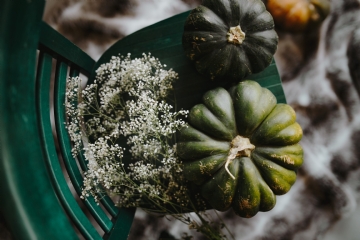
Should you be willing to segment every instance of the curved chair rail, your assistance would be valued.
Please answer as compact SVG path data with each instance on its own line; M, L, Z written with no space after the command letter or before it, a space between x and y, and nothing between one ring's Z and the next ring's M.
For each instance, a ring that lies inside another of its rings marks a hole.
M130 229L135 209L117 209L109 197L103 195L100 207L91 197L81 202L78 197L81 193L82 175L87 166L81 153L76 160L71 156L71 143L65 128L66 119L64 105L67 76L76 76L81 73L88 78L96 62L80 49L41 20L45 1L37 0L30 1L6 0L0 12L1 17L0 32L0 108L0 209L15 239L79 239L79 234L88 239L126 239ZM51 122L52 110L54 107L55 129Z

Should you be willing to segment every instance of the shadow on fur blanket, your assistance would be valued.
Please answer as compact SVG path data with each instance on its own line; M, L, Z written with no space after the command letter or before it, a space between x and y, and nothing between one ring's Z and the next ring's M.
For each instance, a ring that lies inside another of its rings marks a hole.
M299 173L298 180L288 194L279 197L276 207L268 213L261 213L250 219L242 219L229 212L222 214L228 226L234 233L236 239L325 239L329 240L342 239L352 240L359 239L360 231L358 224L360 220L360 209L358 205L360 194L360 97L360 0L331 0L331 12L319 30L300 34L292 34L279 31L279 47L275 56L282 79L288 103L295 108L299 122L304 130L303 144L305 155L304 164ZM124 1L110 0L103 5L103 1L81 0L69 0L57 1L48 1L44 20L96 59L114 42L138 29L196 6L200 1L182 0L128 0ZM189 232L187 227L178 222L149 216L138 210L132 230L130 239L158 239L160 235L165 239L179 238L184 231Z

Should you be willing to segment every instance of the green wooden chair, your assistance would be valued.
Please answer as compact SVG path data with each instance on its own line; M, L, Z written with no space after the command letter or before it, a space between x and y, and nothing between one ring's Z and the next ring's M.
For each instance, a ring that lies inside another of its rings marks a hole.
M207 90L215 87L217 83L210 83L196 72L186 59L182 50L181 41L183 25L188 13L180 14L139 31L123 39L115 44L96 62L72 43L41 20L45 3L44 0L3 0L0 9L0 211L15 239L77 239L81 236L86 239L127 239L136 209L118 209L108 196L103 196L101 204L97 205L91 197L81 202L77 200L82 184L82 173L86 168L86 163L81 153L76 160L71 156L71 143L66 131L64 105L66 82L67 77L82 74L89 78L90 83L94 79L95 71L100 64L108 61L112 55L132 53L133 57L139 56L144 52L150 52L164 63L173 68L185 81L175 86L175 95L179 103L178 108L189 108L197 102ZM275 93L279 102L286 102L275 63L272 63L265 71L251 77ZM54 114L56 129L56 137L54 137L51 122L51 105L54 105ZM204 85L204 92L194 91L197 85ZM54 98L50 99L50 91L54 91ZM50 85L54 76L54 86ZM68 179L73 189L69 188ZM56 152L58 144L60 152Z

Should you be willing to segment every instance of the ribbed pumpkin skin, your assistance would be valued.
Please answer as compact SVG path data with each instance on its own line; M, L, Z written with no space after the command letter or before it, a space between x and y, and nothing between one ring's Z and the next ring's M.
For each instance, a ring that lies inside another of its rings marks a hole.
M238 81L250 74L259 72L266 68L271 62L274 54L277 48L278 41L278 37L274 29L274 22L272 17L261 0L204 0L202 4L191 12L185 23L183 37L183 46L186 56L193 61L194 61L197 71L213 79L232 80ZM245 38L242 44L235 44L227 41L227 34L230 28L239 25L245 34Z
M259 211L269 211L274 207L276 200L275 195L280 195L288 192L296 179L296 169L300 167L303 161L303 150L299 143L302 137L302 129L296 121L296 116L294 111L289 105L276 103L276 97L267 89L262 87L254 81L246 80L238 84L228 91L222 88L217 88L206 93L203 98L203 103L195 106L191 109L189 116L189 126L180 130L179 139L177 145L177 151L184 164L184 176L190 181L200 186L202 195L215 210L224 211L232 207L236 214L242 217L252 217ZM235 178L235 181L224 168L231 148L233 139L239 135L250 140L255 147L249 156L238 155L227 167Z

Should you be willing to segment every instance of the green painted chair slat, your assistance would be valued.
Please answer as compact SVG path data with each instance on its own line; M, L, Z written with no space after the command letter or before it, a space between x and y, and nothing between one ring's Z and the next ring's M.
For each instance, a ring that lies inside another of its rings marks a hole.
M78 155L78 162L80 166L82 171L86 171L87 169L87 164L85 158L82 153L83 150L81 148L81 152ZM80 74L80 70L77 68L73 66L72 66L70 70L70 72L69 76L72 77L78 77ZM79 103L76 101L75 100L72 104L76 106Z
M88 169L87 164L87 162L84 155L84 151L82 148L80 152L78 155L78 159L80 166L82 170L82 171L86 171ZM83 148L83 145L82 146Z
M110 197L105 194L99 194L99 197L102 204L112 217L118 216L117 215L119 211L118 209L114 204ZM84 151L82 150L81 150L77 157L78 161L82 171L86 171L88 169L87 166L87 162L84 155ZM79 76L80 70L75 67L71 67L69 76L74 77L75 77ZM77 104L77 102L72 103L75 104Z
M85 239L98 239L102 238L80 207L68 185L56 151L50 118L49 91L53 57L58 61L57 81L65 89L66 74L70 65L70 75L78 75L81 71L86 77L90 74L95 63L93 59L49 26L41 21L41 17L44 6L44 0L4 0L0 13L0 51L0 116L0 189L1 195L5 194L8 198L0 198L0 209L16 239L78 239L73 223ZM104 210L91 199L84 201L86 207L106 233L105 238L125 239L129 232L135 210L118 210L108 196L104 195L101 200L104 207L113 218L111 221ZM82 184L81 171L85 171L86 163L85 159L79 157L80 170L75 161L68 162L71 144L65 130L64 97L60 100L56 99L57 113L57 131L62 142L62 152L72 183L79 194ZM37 78L35 80L36 58L36 48L39 49ZM54 98L65 96L56 89Z
M130 209L121 208L118 215L114 220L114 225L111 231L111 235L106 234L104 235L104 239L111 240L126 240L128 237L136 209L137 208L128 208Z
M51 50L57 54L52 53L57 57L60 57L60 59L65 58L64 55L66 56L68 53L64 50L75 52L81 52L78 48L66 39L61 41L58 40L57 42L61 42L61 46L65 46L70 45L66 48L63 48L61 53L58 52L58 46L53 47L54 41L50 40L52 38L46 37L42 37L40 40L40 50L45 47L41 45L45 45L47 51ZM118 214L118 209L107 195L100 195L101 202L106 209L113 218ZM43 23L42 24L42 28L41 35L49 36L56 35L57 39L64 38L50 27ZM73 65L73 59L72 57L69 63L72 67L70 71L70 76L78 76L80 71L77 69L83 67L78 64ZM78 159L82 170L86 170L86 164L85 160L81 154ZM83 52L82 57L83 58L87 59L91 57L89 57ZM88 73L89 67L88 66L86 71L81 71L82 72ZM88 60L84 62L94 62L91 58L91 61ZM105 231L109 231L108 227L105 227ZM73 68L75 70L72 72ZM99 212L99 214L104 215ZM75 58L78 59L80 58Z
M67 77L68 65L64 62L58 60L56 69L55 78L54 103L55 119L57 134L61 151L66 168L74 188L78 195L82 195L81 194L83 183L83 179L76 162L72 155L71 148L71 142L69 137L65 126L66 118L64 103L65 102L66 82ZM92 215L100 226L105 232L109 232L112 226L112 223L109 218L101 208L95 201L92 197L89 197L84 200L84 204L85 204Z
M35 99L35 93L36 49L38 44L39 30L44 4L44 0L2 0L0 10L0 117L0 211L15 239L73 239L77 236L58 199L51 183L43 153L36 112Z
M75 77L79 76L80 72L80 69L77 67L72 66L70 70L69 76L71 77Z
M83 235L88 239L101 239L101 237L90 222L79 206L71 192L68 186L59 161L53 137L50 116L50 97L49 93L52 64L52 58L48 53L40 52L38 63L36 92L39 121L38 123L41 130L42 143L50 175L55 189L62 204L72 221Z
M99 197L102 204L111 216L114 217L118 216L119 212L119 209L115 206L113 202L109 196L105 194L99 194Z
M78 47L44 22L41 22L41 29L40 33L39 46L40 50L44 48L53 55L57 58L61 57L65 61L77 66L83 71L87 74L91 72L94 65L95 61Z
M114 204L114 203L109 196L103 193L99 193L98 195L102 204L111 216L111 217L115 217L118 215L119 211L119 210ZM86 171L88 169L87 164L87 162L84 155L84 151L82 150L81 150L77 157L78 157L79 163L81 167L82 171Z

